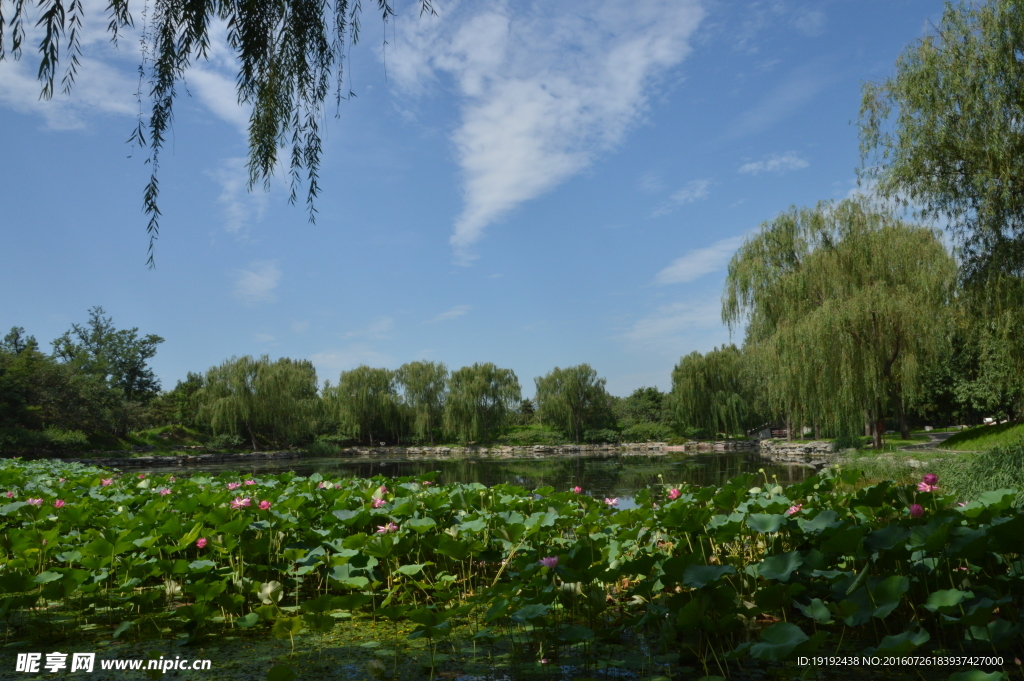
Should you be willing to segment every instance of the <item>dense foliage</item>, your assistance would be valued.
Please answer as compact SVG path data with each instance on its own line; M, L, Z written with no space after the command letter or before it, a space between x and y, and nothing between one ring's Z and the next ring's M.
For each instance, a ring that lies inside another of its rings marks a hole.
M413 637L428 639L436 652L463 641L511 648L519 658L557 662L585 657L590 646L626 635L641 637L649 656L669 654L724 676L744 660L781 661L819 649L884 655L939 651L1021 655L1024 515L1013 503L1017 490L995 490L957 504L932 475L915 485L880 484L858 489L856 473L816 476L786 489L748 474L716 489L666 485L637 495L635 508L619 510L618 500L590 498L584 490L524 489L506 485L432 485L429 479L324 479L317 475L153 477L115 474L79 467L8 462L0 471L6 502L0 509L0 605L9 637L44 636L50 641L73 635L82 625L105 624L130 637L182 631L194 640L213 632L254 627L284 638L332 629L340 611L414 622Z

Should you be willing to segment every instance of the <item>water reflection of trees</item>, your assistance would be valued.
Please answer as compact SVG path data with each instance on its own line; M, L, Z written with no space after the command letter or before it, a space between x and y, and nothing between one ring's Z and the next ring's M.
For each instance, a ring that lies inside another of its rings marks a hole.
M340 459L336 458L282 462L271 462L242 469L225 465L197 468L194 472L217 472L225 470L258 473L271 473L289 470L305 475L317 472L327 476L370 477L381 475L389 477L418 476L436 473L437 483L478 482L488 486L505 483L531 489L548 486L561 490L578 485L588 493L607 494L627 494L633 491L661 484L677 484L685 482L702 485L719 485L738 475L763 469L770 479L773 474L782 485L805 479L812 472L806 467L774 465L751 453L707 453L698 455L668 456L625 455L531 459L480 460L464 459L400 461Z

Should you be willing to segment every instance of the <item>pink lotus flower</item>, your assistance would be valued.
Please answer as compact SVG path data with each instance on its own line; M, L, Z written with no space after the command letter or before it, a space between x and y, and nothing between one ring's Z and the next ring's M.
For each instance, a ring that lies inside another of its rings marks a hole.
M30 505L36 506L38 507L42 505L44 499L38 498L30 498L25 501Z
M63 478L59 478L58 482L61 483L65 482L66 480L66 479L62 477Z
M244 481L245 486L246 485L255 485L258 483L253 479L249 479Z
M377 526L377 533L384 534L397 531L399 528L399 526L393 522L389 522L387 525Z
M681 492L676 488L674 488L669 491L668 496L669 500L676 500L681 496Z
M196 544L197 548L202 549L206 547L207 543L207 538L203 537L200 537L196 542Z
M540 559L539 563L543 566L549 568L555 568L558 564L558 556L548 556Z
M924 510L922 506L918 504L912 504L909 508L910 515L915 518L921 518L924 514Z
M965 502L958 502L957 505L959 507L966 507L967 503Z
M381 499L374 499L371 504L373 508L380 508L386 505L386 504L385 500Z
M59 509L65 506L65 501L60 499L56 499L53 504L55 508Z
M108 478L104 479L101 479L101 486L104 487L112 485L113 483L114 482L112 478Z
M238 509L244 507L249 507L251 504L251 498L244 498L236 497L231 503L231 509Z
M938 485L932 485L922 481L917 485L917 491L924 492L932 492L938 489Z
M652 502L652 508L654 509L658 509L659 507L657 503L656 502Z
M549 664L549 660L547 658L543 658L540 660L540 664L545 665Z
M326 487L326 486L325 482L321 481L319 483L317 487L318 489L322 489Z
M388 493L388 489L385 485L381 485L379 489L380 493L382 494L386 494Z
M604 498L604 503L610 507L612 507L617 506L619 502L619 498Z
M572 488L572 492L575 494L581 494L583 490L580 486L576 486Z
M146 478L146 474L145 473L141 473L136 477L141 480Z
M269 510L271 507L271 502L267 500L262 500L259 504L259 508L262 510Z
M5 496L8 498L13 498L15 495L13 491L8 491Z
M176 477L174 476L170 476L168 479L169 482L172 483L176 482Z
M788 508L787 515L792 515L798 513L802 510L803 506L802 504L797 504Z
M172 492L170 489L165 487L159 490L159 494L162 496L166 496L171 494Z
M937 485L939 479L937 475L933 473L929 473L924 475L922 481L929 485Z
M428 480L429 481L424 481L421 483L424 487L433 485L434 484L433 482Z
M228 491L232 491L241 487L241 483L235 482L231 482L227 484Z

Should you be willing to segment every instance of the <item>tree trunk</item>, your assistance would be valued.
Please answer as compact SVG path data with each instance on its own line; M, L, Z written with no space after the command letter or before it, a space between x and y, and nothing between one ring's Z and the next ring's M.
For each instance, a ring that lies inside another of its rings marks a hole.
M873 433L871 416L866 409L864 412L864 437L872 437Z
M786 424L787 442L792 442L792 420L787 418Z
M905 412L903 408L902 399L897 398L896 402L901 438L909 441L910 437L909 425L907 421Z
M883 418L879 418L875 421L874 436L874 447L876 450L880 450L883 444L883 435L885 431L885 422Z
M814 439L816 440L820 439L820 432L819 425L817 419L814 419L813 424Z

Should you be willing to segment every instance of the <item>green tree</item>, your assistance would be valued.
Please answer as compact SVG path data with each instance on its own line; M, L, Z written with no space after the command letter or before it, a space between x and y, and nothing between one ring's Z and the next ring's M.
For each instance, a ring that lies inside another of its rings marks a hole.
M203 386L203 378L201 374L189 371L185 380L178 380L174 389L162 393L150 403L148 411L148 420L155 425L177 424L194 428L199 422L198 418L199 410L198 394Z
M442 424L448 376L448 368L442 363L417 361L402 365L396 372L397 383L402 386L404 402L410 412L413 434L422 440L428 440L433 446L436 432Z
M984 2L947 3L941 21L929 33L907 47L897 61L894 75L878 83L865 84L860 119L863 178L877 182L877 189L885 195L903 199L922 208L924 215L947 218L961 242L965 280L994 291L1010 286L1016 293L1014 305L1020 305L1020 276L1024 269L1024 90L1024 3L1020 0L988 0Z
M449 379L449 390L445 408L444 420L446 431L463 442L489 442L505 427L510 416L521 399L521 388L517 377L511 369L502 369L491 363L475 364L452 372Z
M906 432L905 406L919 394L926 365L944 356L947 346L949 317L956 278L956 265L937 231L905 222L863 198L820 204L815 208L792 208L766 224L740 248L730 261L723 299L723 318L733 330L746 323L746 348L762 374L767 391L766 401L774 414L785 417L792 427L813 423L841 430L866 419L875 426L875 446L881 446L885 415L894 413Z
M144 402L158 394L160 389L160 382L147 362L155 356L157 346L165 340L153 333L139 338L138 328L116 330L111 317L103 317L104 309L98 306L89 310L89 321L85 326L73 324L71 329L53 342L54 355L62 361L73 364L86 373L102 377L112 386L119 389L127 401Z
M672 373L672 390L667 399L667 408L680 431L698 430L712 437L719 433L727 435L742 435L751 410L749 391L744 376L744 356L734 345L723 346L705 354L695 351L681 358Z
M589 428L600 428L608 423L610 414L610 400L605 388L606 380L598 377L596 371L587 364L562 369L557 367L544 376L535 378L537 409L540 420L561 431L576 442L581 442L584 432Z
M665 394L655 387L642 387L633 391L629 397L620 399L615 402L615 414L619 427L625 428L642 423L662 423L665 419Z
M150 236L149 264L153 265L153 248L159 232L158 181L160 154L172 119L173 103L188 70L198 61L208 59L212 27L222 23L228 27L227 41L240 68L235 82L239 102L251 105L249 132L249 184L268 183L277 165L279 148L288 147L291 202L295 202L303 171L307 182L307 202L311 222L315 213L313 202L319 191L318 173L321 150L321 123L325 99L334 90L336 103L352 92L342 93L342 66L350 45L359 41L359 0L338 0L333 3L305 0L247 3L158 0L142 4L143 29L141 43L140 77L147 78L151 108L148 120L140 119L130 141L149 148L150 179L144 191L144 209L149 219L147 230ZM36 25L43 28L38 76L42 84L41 99L50 99L60 67L60 44L65 41L65 66L59 80L63 93L70 93L78 70L84 6L81 0L48 0L38 3L15 0L12 14L7 16L11 57L19 60L29 12L36 6L43 8ZM128 0L108 1L108 31L116 45L120 32L134 24ZM0 12L0 63L6 59L5 16ZM385 23L394 14L392 0L379 0L378 7ZM434 13L430 0L420 0L421 13Z
M341 430L359 441L368 441L371 447L385 436L393 437L396 441L400 438L402 427L402 413L395 372L384 368L372 368L363 364L355 369L341 373L338 385L334 387L327 386L324 392L327 397L328 407L336 416Z
M266 355L257 359L247 356L230 359L208 370L204 377L202 388L195 393L199 404L199 418L218 434L229 434L247 438L255 450L259 439L275 445L288 446L310 436L320 407L315 369L309 361L282 358L272 363Z

